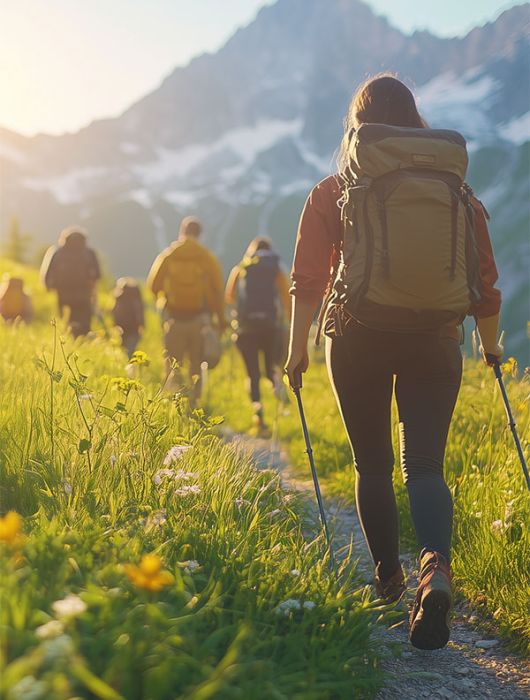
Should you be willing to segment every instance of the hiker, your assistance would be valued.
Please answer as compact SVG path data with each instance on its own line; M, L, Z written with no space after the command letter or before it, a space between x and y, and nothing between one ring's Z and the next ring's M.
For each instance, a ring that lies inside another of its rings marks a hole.
M308 370L307 336L315 313L324 296L322 323L326 337L326 356L331 381L352 448L356 471L356 498L359 517L375 567L375 585L379 596L388 602L399 600L406 587L399 556L398 516L392 481L391 401L394 390L399 411L401 465L420 550L420 579L410 621L411 644L428 649L444 647L449 637L448 617L452 606L450 555L453 509L451 494L444 480L443 463L447 435L461 380L462 366L458 327L468 313L475 316L483 352L501 358L503 350L497 340L501 298L494 285L498 277L483 207L463 182L468 162L464 139L454 131L430 130L419 114L411 90L391 75L381 75L367 81L354 95L347 115L336 175L324 179L311 192L301 216L292 273L293 314L287 372L292 388L299 384L299 373Z
M5 321L9 322L22 321L29 324L33 318L33 307L30 295L24 289L24 284L22 279L17 277L11 277L6 275L3 282L0 286L0 315Z
M189 361L189 374L194 387L192 394L192 402L201 396L201 364L204 358L204 338L206 333L211 334L213 327L221 335L225 327L223 276L220 264L216 257L198 241L202 231L202 224L195 217L186 217L181 223L178 240L156 258L149 273L147 285L157 300L157 306L162 312L166 351L169 364L173 359L181 366L186 357ZM176 377L172 372L169 381Z
M277 368L285 358L282 346L282 307L285 317L289 318L290 310L289 283L280 266L279 256L273 251L271 241L264 237L257 237L250 243L242 261L232 269L227 284L225 298L226 303L235 307L236 317L234 325L237 338L236 343L244 361L248 375L249 391L254 411L253 422L257 431L266 432L267 428L263 416L260 389L260 355L264 357L265 375L273 385L276 395L280 397L283 385Z
M123 277L118 279L113 293L115 298L115 303L112 312L115 324L120 331L122 344L130 359L136 349L145 323L144 312L144 306L139 285L136 280L130 277Z
M66 311L68 327L75 338L89 333L93 311L96 284L101 276L100 268L96 254L87 244L87 232L79 226L70 226L61 232L58 246L53 246L49 248L44 257L41 268L41 275L46 288L57 292L59 316L63 317Z

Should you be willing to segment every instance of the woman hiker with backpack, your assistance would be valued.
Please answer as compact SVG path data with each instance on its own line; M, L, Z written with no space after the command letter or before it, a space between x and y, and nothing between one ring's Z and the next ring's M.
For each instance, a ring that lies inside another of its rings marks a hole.
M322 311L329 375L353 451L356 470L356 500L359 517L375 567L375 586L380 597L389 602L400 599L405 590L405 579L399 558L398 516L392 480L391 402L394 391L399 412L401 464L420 551L420 579L410 619L410 640L415 647L426 649L442 648L448 641L452 594L450 556L453 509L452 498L443 476L443 459L448 432L461 381L462 365L458 327L468 313L476 318L483 355L503 356L497 340L501 295L494 285L498 277L486 222L487 213L464 182L467 164L465 141L457 132L428 129L418 112L413 95L403 83L388 74L369 79L354 95L347 115L336 175L326 178L312 190L301 217L292 272L293 312L287 372L291 386L300 386L300 374L308 369L307 337L316 311L325 295Z
M281 315L282 308L286 319L290 317L290 301L288 280L281 268L279 258L272 248L271 241L264 237L259 237L250 242L242 261L232 269L227 284L225 296L226 303L235 307L236 315L233 323L237 338L236 343L244 361L248 376L250 398L252 402L254 413L253 420L255 428L260 434L266 433L268 429L264 420L260 389L260 355L263 355L266 376L272 384L278 399L284 388L277 369L285 359Z

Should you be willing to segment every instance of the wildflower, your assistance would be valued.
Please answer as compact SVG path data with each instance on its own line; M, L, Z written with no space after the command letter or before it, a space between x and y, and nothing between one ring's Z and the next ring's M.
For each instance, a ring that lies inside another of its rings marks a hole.
M93 397L93 395L89 393L84 393L78 395L79 400L90 401Z
M194 560L188 560L190 561L179 562L178 564L179 568L183 569L184 573L191 574L198 570L201 566L198 561Z
M163 466L168 466L172 464L182 458L185 453L193 446L190 445L175 445L169 449L164 458L163 462Z
M186 480L198 479L199 475L195 472L187 472L181 469L175 472L173 478L175 480L181 480L188 481Z
M163 478L167 478L172 479L175 473L175 470L169 469L162 469L157 472L153 477L153 481L156 485L160 485Z
M512 376L515 376L517 372L517 360L513 357L509 357L507 361L501 364L501 368L503 372L512 374Z
M305 601L303 604L303 608L306 609L310 610L316 607L316 604L312 601Z
M45 700L48 688L45 682L37 679L31 675L29 676L25 676L12 687L10 695L14 700Z
M151 515L150 522L155 526L161 526L167 522L167 514L165 510L161 510L156 512Z
M301 609L301 605L299 600L295 599L288 599L280 603L275 609L276 614L280 615L283 614L287 617L291 612L296 611Z
M58 618L68 619L81 614L86 611L87 607L85 602L77 595L73 594L69 594L63 599L55 601L52 605L52 609Z
M148 366L150 362L147 355L144 351L136 350L132 355L129 361L129 364L134 365L144 365Z
M15 546L22 540L21 532L23 521L22 517L17 511L9 511L4 517L0 517L0 541L2 541Z
M110 454L110 461L112 465L115 465L118 460L118 457L116 455L112 454L111 456Z
M36 636L40 639L51 639L56 637L62 634L64 630L62 623L58 620L50 620L50 621L36 628L35 632Z
M63 634L55 638L46 640L42 646L44 653L44 661L49 663L60 659L64 659L71 655L74 651L74 645L71 637L65 634Z
M501 534L505 532L508 526L506 522L500 519L499 519L492 522L491 527L492 531Z
M178 489L174 492L176 496L186 496L191 494L196 495L200 494L201 490L199 486L194 484L195 485L184 486Z
M293 569L290 571L290 575L294 577L296 577L300 576L300 571L297 569Z
M125 571L130 580L139 588L155 592L159 591L166 586L173 582L173 577L168 571L162 570L162 560L157 554L145 554L142 558L139 566L129 564L125 566Z
M127 394L133 389L137 389L141 388L141 384L138 380L123 378L125 377L116 377L111 380L112 384L119 390L126 394Z
M63 486L64 492L66 495L70 495L72 492L72 486L67 480L63 481Z
M274 509L268 513L268 516L272 518L281 513L281 510L279 509Z

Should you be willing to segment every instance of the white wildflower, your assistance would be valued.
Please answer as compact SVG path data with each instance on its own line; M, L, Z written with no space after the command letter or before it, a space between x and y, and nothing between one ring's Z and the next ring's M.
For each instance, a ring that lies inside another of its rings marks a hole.
M187 472L183 470L179 470L174 473L174 474L172 478L176 481L179 480L187 481L188 480L197 479L199 475L197 473L193 472Z
M45 682L37 679L33 676L25 676L13 686L10 693L10 697L14 700L44 700L47 696L47 686Z
M66 495L70 495L72 492L72 486L67 480L63 481L63 486L64 492Z
M176 445L171 447L164 458L163 463L164 466L168 466L172 464L182 458L185 453L193 446L190 445Z
M283 614L287 617L291 612L296 611L301 609L301 605L299 600L295 599L288 599L280 603L275 609L276 614L280 615Z
M290 571L290 575L294 577L296 577L300 576L300 571L297 569L293 569Z
M47 640L41 645L44 652L44 660L49 663L60 659L64 659L72 654L75 649L72 639L67 634L63 634L53 639Z
M36 628L35 632L36 636L40 639L51 639L56 637L62 634L64 630L62 623L58 620L50 620L50 621Z
M183 569L186 574L191 574L198 570L201 566L198 561L194 560L188 560L190 561L178 562L178 566Z
M274 517L280 514L281 512L281 510L279 509L274 509L268 513L269 517Z
M87 607L85 602L78 596L73 594L68 594L64 599L58 600L52 604L52 608L58 618L64 618L66 619L81 614L86 611Z
M112 465L115 465L118 460L118 457L114 454L113 453L110 457L110 461Z
M79 400L90 401L93 397L93 395L89 393L84 393L79 395L78 396Z
M316 604L312 601L305 601L303 604L303 608L306 609L310 610L316 607Z
M197 484L185 486L175 490L175 495L180 496L186 496L192 494L196 495L201 493L201 489Z
M504 533L507 528L507 524L504 520L499 519L492 522L491 527L492 531L500 534Z
M162 469L157 472L153 477L153 481L155 485L160 485L163 478L173 479L175 474L175 470L171 469Z

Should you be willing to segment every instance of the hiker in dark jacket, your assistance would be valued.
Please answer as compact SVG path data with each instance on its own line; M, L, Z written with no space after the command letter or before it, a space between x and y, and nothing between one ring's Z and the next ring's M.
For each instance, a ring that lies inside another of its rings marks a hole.
M325 296L323 307L328 369L355 459L357 510L375 566L376 590L385 601L398 600L406 588L399 556L398 516L392 480L394 459L391 436L391 402L394 391L399 411L402 468L418 543L420 547L420 581L410 622L410 640L416 647L429 649L443 647L449 638L448 616L452 605L450 555L453 509L451 494L444 480L443 463L447 436L461 381L462 365L458 326L467 314L475 316L484 352L500 358L503 351L497 340L501 294L494 286L498 276L487 228L485 210L463 182L468 159L463 138L456 132L429 130L418 113L412 92L394 77L386 75L368 80L353 97L347 118L337 174L320 182L309 195L300 221L292 274L293 313L287 373L292 387L299 386L300 374L308 369L307 337L315 312Z
M290 308L290 301L287 278L281 268L278 255L273 251L270 240L261 236L251 242L242 261L232 269L227 284L225 297L227 304L235 307L235 328L237 336L237 346L244 360L248 375L250 397L253 405L255 428L260 431L268 430L264 421L260 389L260 356L263 356L266 376L270 381L278 395L282 386L277 365L285 359L282 355L282 308L285 317L289 318Z
M59 314L62 318L67 313L68 325L74 337L85 335L90 331L91 320L93 309L96 282L101 276L98 260L94 251L87 246L86 240L87 234L81 227L73 226L61 231L58 246L52 246L46 253L41 268L41 275L46 288L57 292Z
M113 316L115 324L120 331L122 343L130 358L135 351L139 341L145 323L144 314L144 306L139 285L132 277L124 277L117 280L114 292L115 302L113 310Z

